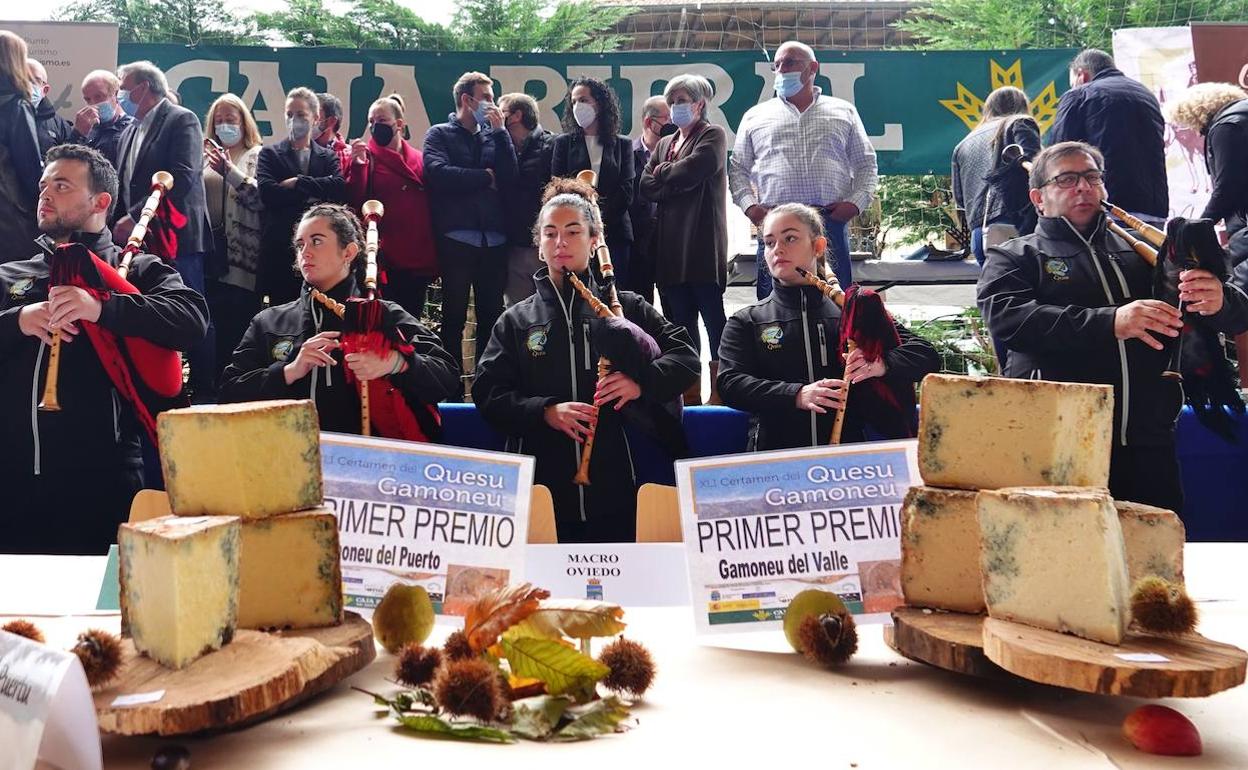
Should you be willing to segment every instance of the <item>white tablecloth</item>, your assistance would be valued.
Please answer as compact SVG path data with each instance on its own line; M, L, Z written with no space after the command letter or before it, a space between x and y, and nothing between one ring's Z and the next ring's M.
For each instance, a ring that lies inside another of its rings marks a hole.
M860 651L845 668L825 672L786 650L781 634L717 641L711 646L695 638L689 608L629 608L627 635L648 644L660 669L654 689L634 711L638 724L626 734L570 745L519 744L498 746L446 742L411 736L376 715L369 699L342 684L313 700L251 728L212 736L171 739L104 737L103 744L106 768L148 768L155 749L172 741L190 749L193 768L476 768L488 763L517 763L515 767L660 767L672 764L776 769L778 762L821 768L1149 768L1153 767L1248 768L1248 688L1240 687L1208 698L1162 700L1190 717L1202 732L1205 752L1201 758L1177 760L1141 754L1121 737L1120 726L1127 713L1146 701L1084 694L1026 683L1001 684L948 673L901 658L883 644L879 626L862 628ZM94 606L104 562L100 558L0 556L0 617L40 610L45 614L80 613ZM1202 612L1201 632L1214 639L1248 647L1248 588L1243 577L1248 544L1190 544L1186 551L1188 585ZM38 620L56 643L67 644L84 625L118 626L116 615L104 617L49 617ZM387 693L393 659L382 651L377 661L347 682ZM450 627L438 627L434 639L440 641Z

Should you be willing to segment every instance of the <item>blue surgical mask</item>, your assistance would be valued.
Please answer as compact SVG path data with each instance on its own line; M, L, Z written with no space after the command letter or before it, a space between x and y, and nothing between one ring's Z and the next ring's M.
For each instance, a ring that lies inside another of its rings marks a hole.
M37 107L42 100L43 96L41 87L36 84L32 84L31 89L31 99L32 107Z
M225 123L221 123L216 125L214 129L216 134L222 145L227 148L233 147L238 144L242 137L242 130L240 125Z
M802 73L799 71L776 73L774 84L775 91L781 97L786 99L791 97L801 90L802 86Z
M481 99L478 103L474 111L474 118L478 124L483 127L487 126L489 122L486 116L486 109L491 103Z
M692 124L695 119L692 103L679 103L672 105L671 112L672 123L679 128L684 128Z
M107 100L95 105L101 123L111 123L116 117L116 110L112 102Z
M137 114L138 108L138 104L133 101L129 90L125 89L119 90L117 100L123 111L128 115L133 117Z

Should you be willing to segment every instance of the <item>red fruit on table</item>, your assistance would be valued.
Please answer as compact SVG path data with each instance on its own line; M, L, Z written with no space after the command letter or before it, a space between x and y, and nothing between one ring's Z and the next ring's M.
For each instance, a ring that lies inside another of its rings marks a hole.
M1196 726L1181 713L1168 707L1157 705L1144 705L1128 715L1123 724L1123 734L1139 750L1154 754L1176 756L1196 756L1202 754L1202 742Z

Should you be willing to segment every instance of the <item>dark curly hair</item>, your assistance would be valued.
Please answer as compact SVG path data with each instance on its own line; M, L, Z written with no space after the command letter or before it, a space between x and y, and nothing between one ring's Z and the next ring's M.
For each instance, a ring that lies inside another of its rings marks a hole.
M564 132L577 136L583 136L584 132L574 119L572 105L572 91L578 86L583 85L588 88L597 104L598 139L600 144L606 147L617 140L621 124L621 110L618 98L613 90L602 81L594 78L580 77L570 82L565 98L561 120L561 126Z
M342 203L314 203L301 215L292 232L292 240L300 225L305 221L317 218L325 218L336 237L339 249L344 249L351 243L356 243L359 249L351 267L353 273L357 273L357 278L362 278L365 260L364 249L364 237L365 229L360 220L351 208ZM297 271L297 248L296 257L291 267Z

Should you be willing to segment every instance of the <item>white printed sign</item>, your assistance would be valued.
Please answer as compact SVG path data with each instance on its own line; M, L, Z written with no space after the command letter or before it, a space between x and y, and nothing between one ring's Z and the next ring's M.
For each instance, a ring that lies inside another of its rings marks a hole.
M684 545L680 543L607 543L603 544L554 544L530 545L526 562L526 580L549 591L554 598L601 600L628 607L663 606L682 606L690 604Z
M0 766L16 768L32 768L39 760L67 770L99 770L102 766L101 746L93 701L81 664L76 655L0 630Z
M474 599L485 591L517 582L524 572L534 460L526 456L331 433L320 434L326 504L338 518L345 598L348 606L366 609L374 608L390 585L397 581L422 585L429 593L439 614L461 616Z
M902 603L900 584L900 509L907 490L918 480L916 440L904 440L707 458L677 462L676 473L693 606L699 634L779 629L790 599L806 587L837 592L861 622L886 622L892 609Z
M117 67L118 29L117 24L96 22L0 21L0 29L6 29L22 37L27 44L29 56L41 62L47 71L50 90L48 97L62 117L72 122L78 110L84 106L81 94L81 85L85 76L97 68L115 72Z

